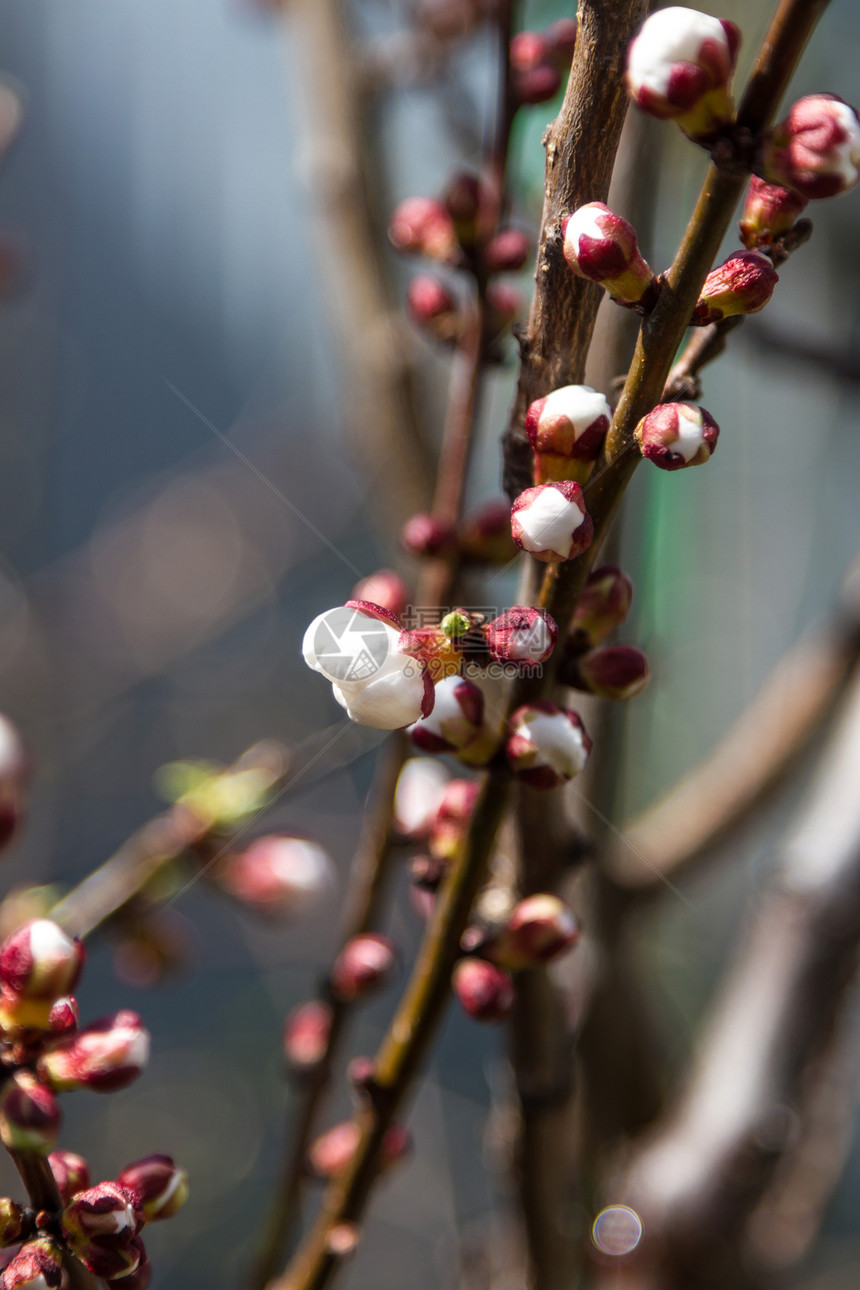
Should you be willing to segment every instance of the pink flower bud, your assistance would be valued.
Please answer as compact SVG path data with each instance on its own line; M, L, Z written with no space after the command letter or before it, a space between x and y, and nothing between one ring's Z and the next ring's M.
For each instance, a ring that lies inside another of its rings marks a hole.
M91 1188L77 1193L65 1207L61 1216L61 1226L65 1237L76 1251L93 1239L103 1240L112 1245L126 1245L137 1235L143 1224L144 1218L138 1194L115 1180L100 1182Z
M452 986L455 994L466 1013L477 1020L494 1022L503 1020L509 1013L513 1004L514 995L512 982L508 974L497 966L482 959L474 958L462 958L456 963L452 975Z
M547 660L553 652L557 639L557 626L549 614L542 610L527 606L516 606L503 613L484 628L484 635L489 652L496 661L541 663Z
M48 1162L57 1184L64 1205L69 1203L75 1194L89 1188L90 1182L89 1168L86 1160L78 1154L66 1151L54 1151L49 1154Z
M563 250L566 262L575 274L602 285L617 303L632 304L641 301L654 283L653 271L640 254L636 232L630 223L614 213L603 202L591 202L575 211L563 223Z
M48 1029L53 1003L72 989L79 978L85 954L82 943L74 939L55 923L47 919L38 919L20 928L0 946L0 980L3 992L3 1011L18 1027Z
M450 525L444 524L429 513L416 513L405 523L400 536L401 543L408 552L420 556L439 556L449 553L455 548L456 542L454 531Z
M34 1152L46 1156L54 1144L61 1121L60 1111L53 1093L28 1070L18 1070L3 1086L0 1092L0 1139L9 1150Z
M115 1180L124 1188L136 1194L139 1199L145 1221L152 1222L173 1217L184 1205L188 1196L188 1180L186 1172L176 1166L172 1158L165 1154L152 1154L125 1167Z
M381 569L358 583L353 590L351 599L375 603L392 614L398 619L401 618L411 603L412 593L403 578L393 570Z
M568 69L574 54L577 32L577 18L561 18L550 24L545 30L544 35L549 47L549 55L562 71Z
M420 275L412 280L407 290L407 307L410 316L417 326L445 344L457 343L463 331L463 319L455 298L439 280L429 275Z
M633 596L633 585L629 577L617 566L606 565L593 570L589 575L573 616L571 636L567 645L581 652L601 642L622 624L628 616Z
M319 1000L310 1000L296 1007L288 1016L284 1025L283 1038L284 1053L291 1070L296 1076L303 1076L316 1071L327 1053L333 1015L333 1011L330 1005Z
M465 171L455 172L447 184L442 200L445 209L453 223L457 239L463 247L473 247L478 239L481 214L487 203L487 194L480 178L475 174Z
M512 506L512 534L515 542L539 560L546 563L574 558L589 546L593 537L593 523L585 508L582 490L576 482L564 480L527 489L518 496Z
M27 1224L23 1207L14 1200L7 1198L0 1198L0 1247L5 1248L20 1242L24 1234Z
M764 140L761 157L762 170L766 180L794 190L808 200L826 198L846 192L860 180L860 123L855 109L836 96L827 94L805 96L794 104L785 120L769 131Z
M29 769L28 758L18 731L9 719L0 714L0 850L12 840L23 818L25 809L24 795ZM0 270L0 286L2 286L2 274Z
M511 734L506 744L506 755L512 772L530 786L539 789L550 789L568 781L583 770L590 754L592 744L577 713L563 709L550 702L541 702L520 707L510 719Z
M343 1121L330 1129L312 1143L308 1153L308 1162L312 1172L319 1177L328 1178L335 1177L343 1173L351 1163L360 1139L360 1129L354 1121ZM381 1163L383 1168L389 1167L401 1160L408 1154L412 1144L411 1136L402 1125L392 1125L384 1136L381 1154Z
M587 385L572 385L558 388L530 405L525 420L525 429L536 455L536 477L538 484L571 477L571 460L593 462L599 454L612 418L612 410L604 396Z
M576 944L580 933L578 922L567 905L554 894L540 893L521 900L515 907L505 926L489 948L493 961L510 970L526 968L553 960L569 950Z
M429 849L432 855L444 859L451 858L455 854L468 827L478 794L480 786L477 780L453 779L447 785L428 839Z
M643 456L661 469L674 470L705 463L714 452L719 432L718 425L707 411L692 403L676 402L657 406L639 422L634 433Z
M146 1290L150 1284L152 1275L151 1265L144 1252L140 1261L134 1271L125 1274L119 1279L108 1279L106 1284L110 1290ZM142 1248L138 1239L137 1244Z
M525 312L525 304L521 293L515 288L504 282L494 281L488 286L486 294L487 314L486 326L488 337L495 339Z
M45 1237L26 1243L7 1265L0 1276L0 1290L55 1290L61 1285L62 1275L62 1252L52 1239Z
M484 699L480 689L473 683L456 676L448 676L436 685L436 700L432 714L409 728L409 733L414 743L426 752L437 753L451 752L462 749L476 739L483 729Z
M400 625L395 616L380 606L361 601L349 601L346 605L325 612L312 621L305 634L302 649L306 664L332 682L334 697L356 723L380 729L394 729L407 726L432 710L434 697L432 680L427 665L402 651Z
M436 818L449 778L447 772L438 762L422 757L415 757L406 761L397 782L394 806L396 831L403 838L418 840L427 836Z
M638 649L631 646L608 646L565 661L558 676L562 683L604 699L623 700L632 698L644 689L650 678L650 672L646 656Z
M107 1280L108 1284L124 1287L130 1277L136 1275L142 1264L146 1263L146 1250L140 1237L136 1237L125 1243L114 1243L105 1238L94 1238L89 1241L81 1242L80 1246L75 1252L80 1260L95 1276ZM149 1282L144 1280L144 1286Z
M473 562L505 564L518 553L512 539L510 523L510 504L506 499L498 498L486 503L466 518L459 534L459 545L464 558Z
M305 839L272 835L267 835L252 842L244 852L226 858L216 867L215 876L220 886L236 899L260 914L278 916L302 914L315 905L334 887L334 869L331 859L322 847Z
M78 1027L79 1011L77 1002L73 995L58 999L53 1005L49 1017L49 1031L56 1036L74 1034Z
M343 1002L352 1002L364 998L388 982L396 967L396 952L392 941L385 936L373 933L366 933L354 937L346 943L335 961L331 975L331 988L335 996Z
M460 253L453 221L442 203L435 199L423 197L411 197L400 203L391 216L388 232L391 243L399 251L420 254L432 259L452 264L457 262Z
M655 117L676 120L687 135L698 141L710 141L733 116L730 84L740 42L740 32L734 24L688 8L672 6L658 11L647 18L628 50L627 71L628 91L638 107Z
M531 243L527 235L518 229L510 228L500 231L486 246L483 257L485 270L489 273L515 272L524 267L529 255Z
M86 1087L98 1092L109 1092L125 1087L138 1077L148 1061L150 1038L138 1015L130 1010L121 1010L86 1027L71 1037L61 1040L40 1057L38 1067L40 1074L53 1089L63 1091Z
M751 314L762 310L770 299L779 279L771 261L760 252L747 250L732 254L726 261L708 274L695 309L693 322L702 325L735 315Z
M753 250L761 246L770 246L792 228L807 205L807 200L795 191L769 183L756 176L751 176L743 217L740 223L741 240L748 249Z

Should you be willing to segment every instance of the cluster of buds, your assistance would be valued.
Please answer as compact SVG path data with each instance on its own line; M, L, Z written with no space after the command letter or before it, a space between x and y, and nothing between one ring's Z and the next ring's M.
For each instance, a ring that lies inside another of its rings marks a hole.
M579 939L579 925L571 910L559 897L550 893L539 893L519 900L502 924L486 930L471 926L464 934L461 945L470 955L457 961L452 976L452 988L465 1012L476 1020L498 1022L507 1016L512 1006L514 994L511 974L551 962L571 950Z
M224 891L256 913L271 916L297 915L306 912L331 891L334 881L334 866L327 852L319 845L306 839L286 836L268 835L254 840L244 851L225 857L211 872L213 878Z
M534 452L535 471L534 476L537 484L570 480L581 483L586 481L599 454L612 418L612 409L602 394L585 385L569 385L557 389L530 404L525 421L525 428Z
M149 1056L149 1037L136 1013L125 1010L78 1030L78 1009L72 994L84 962L83 946L55 923L41 917L22 926L0 945L0 988L2 992L0 1052L5 1078L0 1096L0 1139L9 1151L47 1156L63 1208L57 1214L34 1214L10 1200L0 1200L0 1240L5 1244L24 1242L0 1275L1 1290L42 1290L62 1284L64 1258L72 1254L96 1276L138 1290L149 1284L149 1270L139 1233L143 1222L173 1216L187 1196L187 1178L166 1155L151 1156L127 1166L116 1179L91 1187L87 1161L73 1153L52 1150L61 1122L56 1093L82 1088L108 1093L126 1086L140 1074Z
M688 8L673 6L658 11L648 17L629 47L627 63L627 85L630 96L640 109L657 118L674 120L692 140L709 144L733 118L731 82L740 42L740 32L734 24Z
M593 570L579 599L558 671L558 678L564 684L600 698L622 700L634 697L647 685L650 675L647 659L640 650L632 646L602 644L606 639L626 618L632 602L632 582L622 570L614 566L605 566Z
M705 280L690 323L701 326L730 317L755 313L763 309L770 299L779 279L771 261L767 256L756 250L747 250L731 254L723 264L712 270Z
M657 283L652 270L640 253L636 231L630 223L616 214L602 202L596 201L580 207L562 222L563 252L567 264L576 275L601 285L616 303L644 312L656 299Z
M452 557L480 564L496 564L508 562L516 553L510 532L510 506L504 499L497 499L485 503L456 526L444 523L430 513L420 512L410 517L403 526L400 536L401 544L409 553L422 558ZM392 609L383 599L373 602ZM368 598L355 595L357 599Z
M860 178L860 123L855 109L838 97L827 93L803 97L795 103L786 118L768 132L763 142L759 159L762 173L767 181L793 191L805 200L820 199L842 194L855 186Z
M390 611L369 602L350 600L344 606L327 611L313 620L305 633L302 650L306 664L331 682L335 698L355 723L381 729L395 729L408 726L432 711L434 700L433 684L427 663L404 650L407 640L399 619Z
M634 433L643 457L663 470L675 470L706 463L714 452L720 428L706 409L685 401L658 405L639 422Z
M582 553L591 543L593 536L593 523L586 510L581 487L575 482L564 480L526 489L514 501L511 514L512 535L516 544L542 562L566 561Z
M551 789L569 781L584 769L591 751L591 741L578 714L548 701L525 705L514 712L510 720L510 734L506 743L505 752L510 769L518 778L531 787L539 789Z
M545 102L553 97L561 86L563 74L568 71L574 53L577 30L576 18L558 20L543 31L523 31L512 38L510 49L511 88L515 102L519 105L533 105Z

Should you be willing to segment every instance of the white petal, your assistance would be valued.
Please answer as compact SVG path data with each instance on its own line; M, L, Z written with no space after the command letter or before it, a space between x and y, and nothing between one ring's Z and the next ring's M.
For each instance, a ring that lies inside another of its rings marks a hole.
M716 40L727 49L728 45L726 33L718 19L698 11L682 7L674 6L657 11L648 18L631 46L628 68L628 74L634 89L644 87L659 95L665 95L673 65L679 62L697 62L701 46L706 39Z
M537 552L548 550L555 552L563 559L568 559L574 533L583 522L584 512L573 502L569 502L559 490L547 485L529 506L521 508L517 513L522 535L522 543L526 550Z
M515 730L529 740L535 747L541 760L565 778L570 778L582 771L587 763L588 757L581 731L562 713L550 713L536 712L518 724Z

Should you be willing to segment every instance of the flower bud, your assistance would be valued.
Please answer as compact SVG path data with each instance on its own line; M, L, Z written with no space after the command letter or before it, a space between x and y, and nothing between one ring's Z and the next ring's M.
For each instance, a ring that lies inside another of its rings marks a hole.
M578 923L569 907L558 897L550 893L540 893L521 900L515 907L500 934L490 945L489 951L494 962L510 970L532 967L555 959L573 947L578 939L580 932Z
M418 889L425 892L435 892L448 871L448 863L443 858L429 855L420 854L412 857L409 864L410 878Z
M435 820L449 777L443 766L429 758L415 757L407 760L398 778L394 804L395 829L402 838L417 840L427 836Z
M574 273L603 286L613 299L620 304L632 304L642 301L647 292L651 292L654 281L653 271L641 255L635 230L630 223L614 213L603 202L591 202L579 208L563 222L563 252L568 265Z
M452 222L460 246L472 248L479 238L479 228L482 210L487 202L487 195L481 180L475 173L460 171L454 174L447 184L442 200L445 209Z
M486 320L486 330L489 339L496 339L525 312L525 304L522 294L514 287L507 283L496 280L489 284L486 294L487 315Z
M657 406L640 421L634 432L643 456L661 469L674 470L706 463L715 449L719 428L711 415L704 409L692 403L676 402Z
M72 1248L77 1250L81 1244L93 1239L103 1239L125 1245L137 1235L143 1224L143 1215L139 1196L116 1180L99 1182L93 1187L77 1193L65 1207L61 1216L61 1227Z
M454 531L450 525L443 523L428 513L417 513L410 517L401 530L400 539L404 548L412 554L419 556L441 556L449 553L457 546Z
M762 172L768 181L794 190L807 200L831 197L848 191L860 180L860 123L855 109L838 97L830 94L817 94L803 97L793 105L786 119L771 129L765 137L761 155Z
M21 1241L27 1226L24 1208L14 1200L7 1198L0 1198L0 1247L6 1248Z
M549 25L545 30L544 35L549 47L549 55L563 71L569 68L575 49L575 44L577 32L577 21L575 17L558 19Z
M108 1279L106 1283L110 1290L146 1290L150 1284L152 1275L151 1264L143 1251L141 1259L134 1271L127 1273L120 1278ZM135 1244L142 1246L138 1240Z
M473 562L499 564L505 564L518 554L511 536L510 521L510 505L507 499L499 498L485 503L465 519L459 534L459 544L463 558Z
M129 1010L122 1010L87 1026L69 1038L61 1040L41 1056L38 1063L39 1073L54 1090L63 1091L86 1087L99 1092L109 1092L125 1087L138 1077L149 1059L150 1037L137 1014Z
M390 219L388 232L391 243L398 251L420 254L432 259L451 264L458 262L460 254L453 221L442 203L435 199L417 196L406 199L397 206Z
M67 996L57 1000L53 1005L49 1017L49 1030L53 1036L69 1035L75 1033L78 1027L79 1017L79 1011L76 999L72 996Z
M511 734L506 744L506 755L512 772L531 787L541 789L554 788L571 779L585 768L592 744L577 713L561 708L550 702L540 702L519 708L510 719Z
M605 565L591 571L581 594L573 617L571 635L566 648L572 648L580 652L600 643L623 623L627 617L632 603L633 585L629 577L617 566Z
M28 776L28 758L22 741L16 728L8 718L0 714L0 849L4 848L11 840L19 827L25 812L24 792Z
M371 602L378 605L399 619L404 615L412 600L412 593L403 578L393 570L382 569L359 582L353 590L351 600Z
M85 953L81 942L72 938L57 924L47 919L37 919L21 928L6 940L0 948L0 981L3 993L2 1012L18 1027L49 1028L52 1005L74 987L80 975Z
M53 1093L28 1070L18 1070L3 1086L0 1092L0 1139L10 1151L27 1151L47 1156L55 1141L61 1121L61 1114Z
M62 1251L52 1239L44 1237L25 1244L6 1266L0 1277L0 1290L56 1290L62 1283Z
M337 957L332 970L330 982L333 994L342 1002L352 1002L364 998L387 982L393 973L396 965L396 952L392 941L385 936L374 933L366 933L354 937L347 942Z
M309 1000L293 1010L286 1019L283 1032L283 1044L285 1056L293 1074L299 1077L315 1072L327 1053L333 1016L331 1005L319 1000Z
M233 897L259 914L280 916L304 913L318 903L334 887L334 866L326 851L320 846L306 839L269 835L254 840L241 854L226 857L215 869L217 883Z
M94 1238L88 1241L82 1241L75 1252L82 1263L96 1276L106 1280L112 1285L125 1286L127 1278L136 1274L142 1263L146 1263L146 1250L140 1237L136 1237L126 1242L114 1242L106 1238Z
M456 676L447 676L436 685L436 699L432 713L409 728L409 733L414 743L424 751L434 753L453 752L464 748L479 736L483 728L484 710L484 699L481 690L473 683Z
M730 316L751 314L762 310L770 299L779 279L771 261L760 252L748 250L734 253L721 265L710 272L705 280L692 320L698 325L704 325Z
M497 966L482 959L469 957L460 959L455 965L452 975L452 988L461 1005L468 1015L479 1021L501 1021L508 1015L513 1004L514 995L512 982L508 974Z
M582 491L577 483L565 480L528 488L518 496L512 506L512 534L515 542L539 560L546 563L574 558L589 546L593 537L593 523L585 508Z
M488 651L495 660L502 662L518 662L541 663L547 660L553 652L557 639L557 626L549 614L542 610L527 606L515 606L502 614L483 628Z
M734 24L688 8L674 6L657 11L648 17L629 47L627 65L627 86L632 99L643 111L662 119L674 119L690 138L702 142L710 140L732 119L733 111L730 84L740 42L740 32Z
M483 257L485 270L490 274L517 271L524 267L529 255L531 244L529 237L521 230L509 228L498 232L486 246Z
M85 1158L76 1153L65 1151L54 1151L49 1154L48 1161L64 1204L68 1204L76 1193L87 1189L90 1184L89 1166Z
M311 1145L308 1152L308 1163L313 1173L319 1177L330 1178L342 1174L349 1166L353 1158L361 1136L359 1126L353 1121L344 1121L337 1124L316 1139ZM411 1136L403 1126L393 1124L384 1135L381 1153L381 1164L384 1169L404 1158L411 1148L412 1142Z
M536 455L535 477L538 484L571 478L575 461L593 462L598 456L612 418L612 410L604 396L587 385L572 385L558 388L530 405L525 420L525 429Z
M419 275L410 282L407 291L407 310L414 323L442 343L451 344L458 341L463 331L463 319L455 297L439 280L429 275Z
M124 1188L136 1194L139 1199L145 1221L152 1222L173 1217L184 1205L188 1195L188 1180L186 1172L176 1166L172 1158L165 1154L152 1154L125 1167L115 1180Z
M604 699L625 700L634 697L644 689L650 678L650 672L646 656L636 647L619 645L596 649L581 656L566 658L558 674L562 683Z
M743 217L740 223L741 240L749 250L771 245L792 228L807 205L807 200L795 191L769 183L757 176L751 176Z
M468 827L478 794L480 786L477 780L452 779L446 786L428 840L430 854L443 859L449 859L454 856Z

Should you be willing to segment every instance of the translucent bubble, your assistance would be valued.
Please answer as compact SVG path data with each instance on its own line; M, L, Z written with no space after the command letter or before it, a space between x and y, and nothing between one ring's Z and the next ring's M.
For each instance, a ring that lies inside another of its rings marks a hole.
M605 1254L615 1256L622 1256L630 1253L638 1244L642 1236L643 1226L637 1212L624 1205L612 1205L601 1211L595 1219L592 1228L592 1238L598 1249Z

